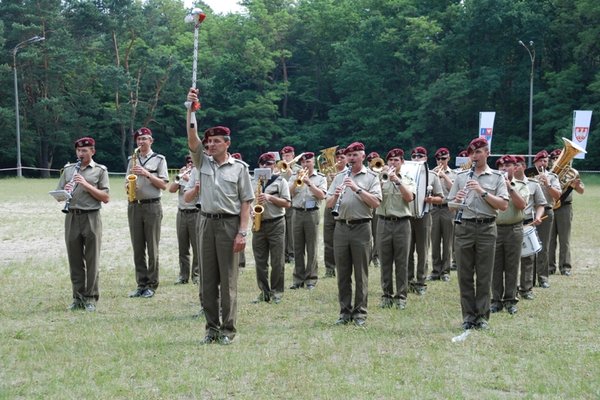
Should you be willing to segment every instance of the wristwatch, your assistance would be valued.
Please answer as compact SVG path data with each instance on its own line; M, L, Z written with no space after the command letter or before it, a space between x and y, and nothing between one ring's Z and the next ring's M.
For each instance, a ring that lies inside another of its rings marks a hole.
M484 198L488 196L488 192L486 191L485 190L483 194L481 194L481 198Z
M358 189L355 193L358 195L360 195L362 193L363 189Z
M243 237L246 237L247 235L247 231L240 231L237 233Z

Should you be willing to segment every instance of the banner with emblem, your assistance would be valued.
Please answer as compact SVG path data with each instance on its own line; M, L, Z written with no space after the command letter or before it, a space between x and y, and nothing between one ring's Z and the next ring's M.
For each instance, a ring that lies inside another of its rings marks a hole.
M592 111L586 110L575 110L573 113L572 141L585 150L587 145L591 121ZM579 153L573 158L581 159L585 159L585 153Z
M493 133L493 128L495 116L495 112L479 112L479 137L484 137L487 141L489 146L490 154L491 152Z

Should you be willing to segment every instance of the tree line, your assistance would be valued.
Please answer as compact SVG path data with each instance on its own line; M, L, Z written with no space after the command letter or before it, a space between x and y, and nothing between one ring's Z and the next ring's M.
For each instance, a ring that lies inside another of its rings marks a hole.
M572 110L597 110L600 103L600 24L600 2L590 0L243 0L246 14L215 15L201 0L195 4L208 14L199 31L198 83L203 107L197 114L200 128L224 124L232 129L232 152L240 152L252 166L264 151L276 151L285 145L316 152L327 147L362 141L369 151L384 153L394 146L408 150L420 144L433 151L443 145L455 154L477 136L479 111L496 111L492 152L526 154L528 149L529 94L530 74L533 70L533 152L562 146L561 137L571 138ZM180 166L187 151L184 100L191 83L194 26L183 21L189 11L180 0L0 0L1 83L0 88L0 169L16 166L16 127L13 80L13 48L36 34L46 40L19 48L16 57L23 166L58 169L73 158L73 140L90 134L97 140L98 160L114 171L123 171L133 147L132 132L144 125L154 130L156 151L165 154L171 168ZM575 164L578 169L600 169L598 115L593 115L586 159ZM535 53L534 62L520 40ZM48 176L44 171L26 174Z

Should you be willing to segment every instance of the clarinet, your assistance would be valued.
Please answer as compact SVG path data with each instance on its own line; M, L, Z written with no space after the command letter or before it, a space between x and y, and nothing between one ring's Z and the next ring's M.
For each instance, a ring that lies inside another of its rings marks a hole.
M73 186L74 180L76 175L80 172L81 166L81 159L78 159L76 165L75 163L74 172L69 182L72 185L69 194L73 193L73 192L75 188L76 184ZM70 205L71 198L70 198L66 200L65 205L62 211L63 213L68 214Z
M454 220L455 225L456 224L462 224L463 207L461 207L456 213ZM467 178L467 181L473 178L476 166L476 161L473 161L471 167L470 172ZM466 202L466 197L468 192L467 192L460 206L464 206Z
M332 210L331 213L334 217L338 217L340 215L339 210L339 209L341 205L341 200L343 196L346 189L346 186L344 186L341 191L337 201ZM350 167L348 167L348 169L344 178L344 179L350 176L352 171Z

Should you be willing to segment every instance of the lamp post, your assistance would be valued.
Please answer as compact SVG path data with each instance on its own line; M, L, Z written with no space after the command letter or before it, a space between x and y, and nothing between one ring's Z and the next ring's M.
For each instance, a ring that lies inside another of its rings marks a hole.
M17 152L17 177L22 177L21 151L20 144L20 129L19 106L18 91L17 68L16 59L17 53L19 49L28 45L29 44L45 40L45 37L40 37L36 35L16 45L13 50L13 60L14 82L15 105L16 117L16 130Z
M528 149L528 167L532 167L531 155L532 157L532 129L533 107L533 83L534 71L535 53L534 42L532 41L529 42L529 46L525 45L523 41L519 40L518 43L526 49L529 55L531 61L530 84L529 112L529 126Z

